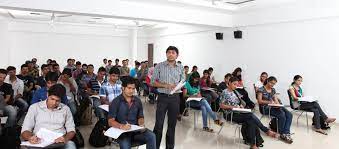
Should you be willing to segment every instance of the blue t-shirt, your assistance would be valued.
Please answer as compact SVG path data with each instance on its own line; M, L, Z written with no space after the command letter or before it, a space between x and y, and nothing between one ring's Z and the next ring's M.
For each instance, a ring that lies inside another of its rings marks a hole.
M132 68L130 71L130 76L134 78L136 78L137 73L135 68Z
M31 102L31 104L37 103L38 102L43 101L47 99L47 94L48 92L47 87L44 87L34 92ZM61 100L62 103L66 105L68 105L68 103L67 96L64 96Z

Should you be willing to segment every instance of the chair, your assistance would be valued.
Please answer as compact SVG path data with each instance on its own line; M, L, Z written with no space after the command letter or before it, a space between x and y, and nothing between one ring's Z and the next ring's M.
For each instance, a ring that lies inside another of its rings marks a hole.
M309 127L308 116L308 112L309 112L311 111L301 110L300 107L301 106L295 107L293 103L293 98L289 90L287 90L287 91L289 98L290 102L290 106L293 111L291 112L296 112L294 113L300 112L300 114L298 114L297 122L297 126L300 126L298 125L299 119L304 112L306 116L307 131L309 131ZM298 100L298 102L300 106L300 102Z
M271 112L270 112L272 107L267 105L266 105L260 106L259 104L259 111L262 115L260 118L260 121L263 117L267 116L271 121L274 117L276 120L277 128L276 132L279 133L279 130L278 132L279 128L279 122L278 124L279 119L277 117L271 116ZM268 116L267 114L265 114L264 110L265 106L267 106L269 108L268 112ZM261 106L263 108L260 109Z
M192 111L194 114L194 129L196 129L196 127L197 119L198 119L196 114L198 113L199 114L201 110L199 106L199 108L193 107L190 106L190 102L186 102L186 108L185 108L183 113L181 114L183 114L187 111Z

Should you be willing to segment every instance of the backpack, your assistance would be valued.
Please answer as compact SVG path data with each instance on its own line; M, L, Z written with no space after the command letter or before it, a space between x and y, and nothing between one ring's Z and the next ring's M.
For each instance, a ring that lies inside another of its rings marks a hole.
M21 140L20 142L21 127L19 126L15 127L9 127L3 128L2 136L0 136L0 140L1 148L10 149L20 149Z
M84 140L82 135L78 129L77 128L75 129L76 133L72 140L76 145L77 149L78 148L84 147Z
M83 125L91 125L92 123L92 106L90 105L83 111L82 112L80 118L80 124Z
M277 118L273 117L275 118L272 118L269 124L270 129L275 132L277 132Z
M95 125L90 135L89 139L89 143L94 147L102 147L106 146L108 141L108 137L104 135L105 132L108 128L107 120L99 120Z

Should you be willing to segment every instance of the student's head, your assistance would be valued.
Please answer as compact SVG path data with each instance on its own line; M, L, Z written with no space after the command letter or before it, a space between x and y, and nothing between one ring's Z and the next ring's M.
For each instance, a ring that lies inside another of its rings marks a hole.
M62 75L64 79L70 79L68 78L72 77L72 70L68 68L65 68L62 72L62 74L60 75Z
M76 69L80 70L81 68L82 70L82 65L80 61L77 61L76 64Z
M48 89L48 96L47 100L46 104L47 102L47 107L50 109L56 109L59 105L61 101L61 97L62 99L66 94L66 90L64 86L60 84L56 84L52 86Z
M154 62L153 67L156 67L157 65L157 63L155 63Z
M189 66L185 65L187 66L184 66L184 70L186 74L189 72Z
M116 67L112 67L109 72L110 77L110 81L115 82L119 79L120 74L120 70Z
M112 64L112 60L108 60L108 64L111 65Z
M49 88L57 83L58 79L58 74L55 72L48 72L45 77L46 83L46 87Z
M176 62L179 64L182 64L182 62L180 61Z
M25 62L26 65L27 63L27 65L29 69L29 70L33 68L34 66L33 62L28 60L28 61Z
M190 85L194 87L198 87L199 85L200 78L200 74L197 72L193 72L189 78L189 81Z
M203 78L207 79L208 78L210 74L208 70L204 70L203 73Z
M128 97L132 97L134 93L136 88L135 85L135 79L129 76L126 77L125 76L123 80L122 78L122 91L124 96Z
M55 64L57 63L53 64L53 72L60 72L60 69L59 64Z
M72 65L72 59L68 58L70 59L67 59L67 63L68 65Z
M267 79L268 75L268 73L266 72L262 72L260 76L260 81L263 82Z
M192 72L197 72L198 71L198 67L197 66L193 66L192 68Z
M88 65L86 64L82 64L82 68L83 72L86 72L87 74Z
M118 65L119 65L119 61L121 61L119 59L115 59L115 64Z
M241 76L242 70L239 66L238 68L237 68L233 71L232 75L238 77L236 76Z
M273 88L276 83L277 83L277 79L273 76L271 76L265 80L264 85L265 87L269 88Z
M41 68L42 74L46 75L49 71L48 65L47 64L43 64L42 66L41 64Z
M179 52L177 48L174 46L169 46L166 50L166 56L168 61L172 62L176 60L178 56Z
M105 64L107 64L107 59L105 57L103 60L104 65Z
M2 84L4 81L7 75L7 70L3 69L0 69L0 83Z
M228 80L233 76L229 73L227 73L224 77L224 81L226 84L230 81Z
M145 61L142 61L141 64L141 68L146 68L146 64Z
M135 64L135 68L139 68L141 64L140 62L136 61Z
M124 67L125 65L125 68L128 64L126 60L123 60L122 63Z
M209 67L208 70L211 75L213 72L213 68L211 67Z
M302 76L298 75L295 75L293 79L292 85L295 85L300 86L303 80Z
M37 58L32 58L32 60L31 60L33 64L36 64L37 62Z
M52 60L50 59L49 59L45 62L48 64L50 64Z
M15 77L16 75L16 68L13 66L8 66L7 68L7 72L10 77Z
M76 61L74 60L76 59L72 59L72 65L74 65Z
M28 66L27 64L23 64L22 66L21 64L21 74L26 75L28 72L29 71Z
M90 74L94 72L94 66L91 64L89 64L87 70L89 74L90 72Z
M126 61L127 65L129 64L129 59L124 60Z
M237 88L239 80L237 77L232 76L231 78L230 76L230 78L227 85L228 88L233 91L234 90Z
M97 75L97 77L101 79L105 77L106 73L106 69L104 67L100 67L98 70Z

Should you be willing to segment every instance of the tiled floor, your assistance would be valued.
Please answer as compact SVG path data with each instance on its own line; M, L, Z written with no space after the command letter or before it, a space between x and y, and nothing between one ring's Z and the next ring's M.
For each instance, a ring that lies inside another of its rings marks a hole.
M175 148L180 149L228 149L237 148L246 149L250 147L246 145L234 143L234 126L227 123L219 135L215 133L202 132L202 121L201 114L198 115L197 129L193 129L193 113L190 113L190 117L184 117L182 121L177 123L176 132L176 144ZM265 141L263 148L270 149L318 149L322 148L331 149L339 149L339 139L339 134L337 126L333 124L328 136L321 135L312 131L311 128L307 132L306 121L304 114L299 121L299 126L297 126L296 121L297 116L295 113L291 131L296 134L293 135L294 143L290 145L282 142L278 140L269 138L264 134L262 135ZM155 105L144 103L144 110L146 125L149 129L153 130L154 125L155 121ZM88 142L88 138L90 134L94 124L90 126L81 126L80 130L85 139L85 149L90 149L95 147L90 146ZM220 127L212 124L213 130L219 130ZM165 140L163 139L161 148L165 149ZM268 124L268 118L263 119L264 124ZM106 145L105 149L114 148L119 148L115 146L110 147ZM145 146L140 146L139 149L145 149ZM261 116L259 113L257 116ZM164 135L166 130L164 129ZM309 121L311 124L311 119Z

